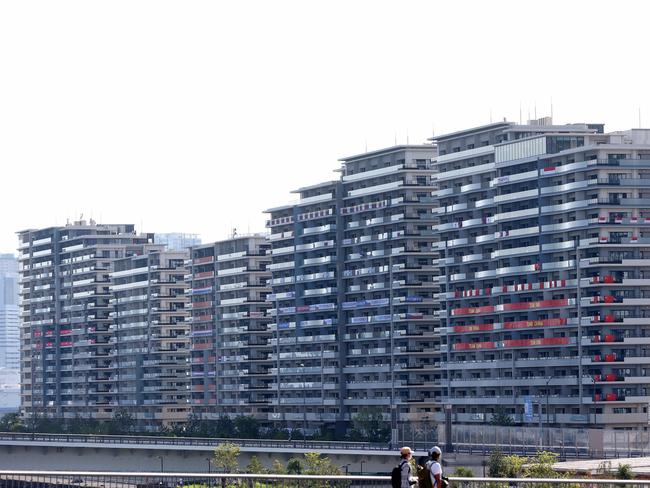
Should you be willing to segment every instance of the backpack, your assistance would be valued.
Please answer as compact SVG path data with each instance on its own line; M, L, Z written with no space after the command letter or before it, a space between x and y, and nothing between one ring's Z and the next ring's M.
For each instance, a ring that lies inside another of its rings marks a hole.
M433 488L431 480L431 473L428 465L417 465L418 487L421 488Z
M399 462L401 463L396 466L395 466L391 472L391 484L392 488L401 488L401 470L404 463L409 461L403 460L405 461Z

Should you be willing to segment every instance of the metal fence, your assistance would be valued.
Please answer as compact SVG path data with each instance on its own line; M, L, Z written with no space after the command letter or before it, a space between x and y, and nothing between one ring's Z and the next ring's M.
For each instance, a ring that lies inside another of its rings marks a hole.
M650 480L646 479L621 480L607 479L561 478L550 479L532 478L450 478L452 488L554 488L559 486L561 488L640 488L650 486Z
M481 425L461 425L453 425L452 432L452 443L456 452L487 453L497 449L505 453L528 455L533 455L540 450L549 450L557 453L563 458L589 457L591 453L589 434L588 429L554 428L545 428ZM446 440L444 430L441 434L441 442L445 444Z
M602 431L602 456L598 457L612 457L611 453L615 453L613 457L622 456L628 457L639 456L650 456L650 431L634 430L622 431L606 429ZM594 451L598 451L596 448Z
M390 476L324 476L255 474L216 474L174 473L83 472L35 471L6 471L0 471L0 488L240 488L339 488L390 487ZM557 486L572 488L644 488L650 485L650 479L621 480L560 478L552 479L524 478L470 478L452 477L450 480L452 488L553 488Z
M207 474L185 473L143 473L109 472L17 471L0 471L0 488L183 488L325 488L390 487L390 478L386 476L325 476L254 474Z

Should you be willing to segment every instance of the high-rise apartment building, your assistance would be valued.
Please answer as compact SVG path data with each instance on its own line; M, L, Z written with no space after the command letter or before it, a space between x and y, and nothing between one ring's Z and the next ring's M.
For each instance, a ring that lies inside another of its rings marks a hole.
M101 372L104 382L97 387L104 392L111 393L114 402L121 407L126 407L142 430L156 430L162 425L169 427L186 420L189 412L189 325L186 320L188 316L185 276L186 272L185 261L189 255L189 251L166 251L162 245L146 246L143 253L115 260L110 275L111 287L112 322L110 326L113 334L110 340L113 350L112 359L106 364L112 367Z
M650 313L650 130L604 133L600 124L551 125L548 119L523 124L496 123L434 138L440 152L436 159L438 187L441 285L444 384L443 402L451 407L454 423L485 423L499 410L521 424L542 422L566 426L594 424L615 427L647 426L650 397L648 341Z
M272 274L270 282L273 292L268 298L274 305L270 312L276 320L269 326L273 334L271 358L275 382L280 388L274 402L273 419L289 423L295 427L316 426L315 422L338 422L343 412L341 401L344 395L341 356L343 328L338 319L342 291L337 286L342 268L342 261L338 246L340 231L337 226L337 211L341 197L341 183L334 181L302 188L297 191L300 197L299 203L267 210L271 217L266 226L272 231L270 236L272 264L268 266Z
M272 355L281 387L274 418L290 422L295 427L313 428L324 422L344 426L356 415L369 408L377 409L396 426L397 422L432 420L440 392L435 385L439 376L435 305L437 278L435 236L433 231L436 215L432 198L434 170L430 162L435 153L433 145L399 146L344 159L339 180L299 189L299 203L269 209L272 250L271 278L273 310L276 320L270 329L277 335L272 342L276 349Z
M20 365L20 345L18 291L18 261L14 255L10 254L0 254L0 368L5 368L18 370Z
M273 385L275 378L271 373L270 344L271 333L268 328L270 318L267 312L270 306L267 297L270 291L267 284L270 275L267 266L271 260L266 251L271 247L263 235L235 236L226 240L191 248L187 275L190 316L187 320L191 328L191 402L194 414L207 420L227 416L247 415L266 421L272 411L272 400L277 394L277 385Z
M112 329L110 275L112 264L117 259L142 253L144 245L152 242L152 235L136 235L133 225L99 225L93 222L80 221L65 226L19 231L21 315L21 362L22 406L24 413L29 416L110 418L118 401L107 385L112 382L112 367L115 356L115 333Z
M346 393L343 402L347 414L352 416L372 405L383 412L392 409L393 422L433 423L433 414L440 405L439 339L437 335L437 240L432 229L438 218L433 203L434 173L431 161L436 152L432 146L411 146L387 149L344 159L342 171L342 206L338 209L343 263L340 286L344 293L341 309L341 320L345 326L345 354L343 370Z

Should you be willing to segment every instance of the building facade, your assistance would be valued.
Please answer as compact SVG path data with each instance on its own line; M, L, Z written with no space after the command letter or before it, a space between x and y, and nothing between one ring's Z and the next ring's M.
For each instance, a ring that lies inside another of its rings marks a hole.
M118 401L108 386L113 380L113 364L115 357L115 333L112 328L110 278L111 267L116 259L142 253L144 245L152 242L152 235L136 235L133 225L99 225L93 222L80 221L65 226L19 231L21 316L21 361L22 409L26 416L43 416L59 418L83 417L87 418L110 419Z
M453 423L485 423L501 412L519 425L545 423L568 426L648 427L648 416L650 360L648 356L648 326L650 322L650 179L650 130L604 133L602 124L552 125L547 119L524 124L498 123L437 137L437 200L439 207L441 314L444 382L442 401L451 408Z
M161 426L170 427L186 421L190 409L189 398L189 326L185 277L186 271L185 262L189 255L188 251L168 251L161 245L146 246L142 254L115 260L110 276L111 284L112 324L113 336L110 341L113 346L112 368L107 372L110 379L101 386L110 393L119 406L128 409L141 430L156 430Z
M20 366L20 337L18 295L18 261L13 254L0 254L0 369L4 368L18 370Z
M190 384L192 411L199 418L214 419L224 416L252 416L259 420L268 421L273 399L277 393L272 368L268 309L271 304L266 300L270 290L267 284L270 274L267 266L270 261L267 251L270 247L264 235L236 236L226 240L194 247L190 251L187 278L190 315L187 319L191 330Z
M433 416L440 403L440 382L437 301L437 240L432 227L438 222L433 200L434 174L431 160L436 150L430 146L412 146L384 150L343 159L342 176L343 204L338 211L342 233L341 247L344 263L341 280L345 295L341 307L341 317L345 327L344 383L347 391L344 401L346 415L354 417L370 405L382 412L392 411L393 430L401 423L433 425Z
M273 363L272 370L278 390L273 406L273 419L296 428L313 428L324 422L336 424L343 416L342 399L345 394L341 360L343 324L339 320L339 306L342 296L342 289L338 287L342 268L342 260L339 251L340 230L337 226L337 210L342 196L340 183L334 181L299 189L300 203L271 209L269 222L272 262L269 266L272 276L269 282L273 293L268 296L273 305L270 312L274 319L270 327L273 337L269 343L274 347L270 357Z
M271 278L273 310L276 320L271 329L278 337L271 343L278 348L273 355L281 388L275 411L275 419L287 421L294 427L312 429L325 423L344 429L357 414L370 409L380 411L386 420L392 420L394 431L400 422L432 421L439 398L439 342L436 335L437 251L433 229L437 215L434 211L433 184L435 147L426 146L400 146L343 159L340 180L299 189L299 203L268 210L272 249Z

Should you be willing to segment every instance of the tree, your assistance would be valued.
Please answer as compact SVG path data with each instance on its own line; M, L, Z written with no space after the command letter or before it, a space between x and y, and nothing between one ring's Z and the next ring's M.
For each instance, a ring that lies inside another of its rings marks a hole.
M504 460L505 456L499 450L495 450L490 453L487 466L488 470L488 477L496 478L505 477L505 462Z
M66 422L65 431L76 434L95 434L108 433L109 429L109 425L105 423L101 423L95 419L90 419L77 416Z
M630 464L619 464L616 473L616 478L618 479L629 480L634 478L635 476L632 470L632 468Z
M249 463L247 467L247 473L252 474L263 474L267 471L259 459L256 455L252 455Z
M199 415L192 413L189 414L186 422L184 426L184 435L188 436L197 437L205 437L206 435L205 429L206 425Z
M274 474L287 474L285 465L283 463L276 459L275 458L272 464L271 473Z
M223 473L237 473L239 470L239 463L238 459L241 452L239 446L233 443L227 442L219 445L215 450L213 463L218 470Z
M286 470L287 474L299 475L302 474L303 469L303 465L302 461L298 458L292 458L290 459L289 459L286 466Z
M244 439L255 439L259 438L260 432L259 434L260 427L258 421L254 417L250 416L237 416L234 421L234 426L238 437Z
M473 471L469 468L461 466L457 466L454 471L453 476L458 477L468 478L469 477L474 477L474 475Z
M557 461L558 455L552 452L546 451L538 451L534 458L531 459L526 468L524 476L534 478L558 478L559 474L554 470L553 466Z
M118 408L114 413L109 426L109 434L126 434L130 432L134 429L135 425L135 420L126 408Z
M269 439L285 440L289 438L289 434L288 430L284 429L278 429L274 427L269 429L265 432L265 437Z
M330 459L326 457L321 457L320 453L313 452L304 454L305 460L305 467L304 474L311 475L341 475L339 468L332 464Z
M359 437L363 440L375 442L384 442L388 440L390 433L390 427L388 422L384 421L382 411L378 408L364 408L352 418L353 426L352 436Z
M524 471L524 466L527 460L527 458L521 456L515 455L504 456L505 477L510 478L516 478L521 477Z
M9 432L19 432L24 430L25 426L23 423L19 413L8 413L0 418L0 431Z
M222 416L216 422L214 426L214 436L224 438L234 438L236 435L236 431L234 423L230 417Z
M491 425L504 426L510 426L514 424L514 419L508 414L503 406L497 406L490 420Z
M62 433L63 431L64 423L60 419L56 419L47 417L39 417L36 421L35 430L36 432L49 433Z

